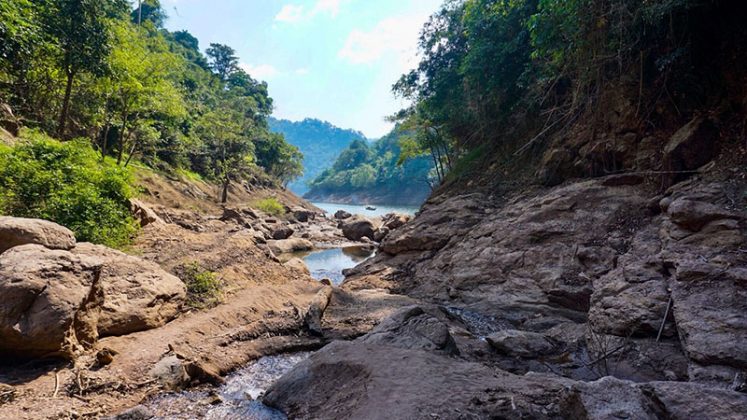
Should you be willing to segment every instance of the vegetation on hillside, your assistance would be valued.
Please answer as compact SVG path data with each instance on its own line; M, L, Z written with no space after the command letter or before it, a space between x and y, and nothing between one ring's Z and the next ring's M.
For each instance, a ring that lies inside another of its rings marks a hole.
M296 122L269 118L269 124L271 131L282 134L289 143L297 147L303 155L303 176L289 184L289 189L302 196L309 189L308 184L313 180L325 169L329 167L334 160L348 145L355 140L365 139L364 134L358 131L338 128L328 122L309 118Z
M436 181L436 177L432 170L433 165L429 158L422 156L407 155L401 145L407 145L410 134L398 128L386 136L372 144L363 140L356 140L346 149L342 151L332 166L325 170L310 183L311 190L305 196L317 200L344 200L356 203L420 205L431 191L431 187Z
M101 162L98 156L89 145L87 139L77 139L63 143L34 132L23 133L24 139L14 147L0 145L0 214L9 214L17 216L53 220L71 229L79 241L87 241L120 247L128 243L137 226L131 216L129 200L133 192L128 171L118 165L111 158Z
M639 93L636 114L644 120L652 114L659 98L666 98L677 113L686 112L689 103L703 99L704 84L714 76L707 71L697 72L708 52L721 47L719 38L711 36L715 16L723 20L733 14L718 8L738 7L736 2L708 0L675 0L659 1L637 0L448 0L424 27L420 38L421 62L416 69L404 75L393 87L395 93L411 102L410 106L391 118L413 133L404 145L405 157L428 154L436 165L437 177L443 178L466 159L502 157L504 162L520 160L528 155L538 156L548 135L568 127L586 112L604 112L598 106L602 92L613 82L625 80Z
M301 156L297 149L269 131L267 120L274 108L265 83L258 81L239 68L234 50L227 45L211 44L205 56L200 50L198 40L186 31L169 32L162 27L166 16L158 0L143 0L141 10L131 10L128 0L15 0L0 3L0 101L9 104L25 126L37 128L60 139L87 138L102 157L112 156L120 166L127 166L134 157L149 165L167 170L186 169L226 186L246 173L260 167L284 184L301 174Z

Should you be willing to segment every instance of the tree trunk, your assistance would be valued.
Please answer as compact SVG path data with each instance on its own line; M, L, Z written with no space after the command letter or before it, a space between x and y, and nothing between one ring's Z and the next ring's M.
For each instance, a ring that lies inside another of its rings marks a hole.
M228 188L230 183L230 179L227 174L225 180L224 178L223 187L221 201L221 203L226 203L228 198Z
M104 161L107 154L108 141L108 137L110 129L111 126L109 122L107 122L104 130L103 135L101 147L100 152L101 150L101 157L102 161Z
M71 70L67 70L67 80L65 94L64 96L62 109L58 124L57 133L58 138L62 138L64 134L67 120L69 112L69 106L71 97L72 87L73 82L75 73Z
M125 143L125 135L127 127L127 116L123 117L123 122L121 130L119 137L118 145L119 147L118 152L117 165L120 165L123 157L123 151L125 146L124 141Z
M126 161L124 165L124 167L127 167L135 152L138 144L138 142L136 139L133 143L132 147L130 149L129 154Z

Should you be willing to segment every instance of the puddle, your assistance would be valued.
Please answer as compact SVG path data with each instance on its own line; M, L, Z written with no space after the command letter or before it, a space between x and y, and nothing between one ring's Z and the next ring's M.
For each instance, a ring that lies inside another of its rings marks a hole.
M155 415L155 419L172 420L182 420L198 418L213 419L280 420L287 419L283 413L266 406L257 400L273 383L297 364L309 357L310 352L303 352L263 357L226 377L226 384L216 389L207 389L189 390L177 393L166 393L158 395L145 404Z
M309 253L301 253L293 255L304 260L310 271L312 277L318 280L325 278L330 279L333 284L337 285L341 284L345 277L342 273L345 269L352 268L374 255L375 251L371 248L354 246L352 247L329 249L313 251Z

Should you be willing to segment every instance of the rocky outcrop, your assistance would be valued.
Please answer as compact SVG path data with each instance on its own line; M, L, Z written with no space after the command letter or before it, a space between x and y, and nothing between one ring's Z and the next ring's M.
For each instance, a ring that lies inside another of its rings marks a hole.
M38 219L19 218L6 216L0 216L0 253L1 253L13 247L26 244L36 244L41 245L50 249L58 249L67 250L75 247L75 236L71 230L49 221Z
M704 165L717 156L718 150L719 131L714 122L703 116L698 116L673 134L663 149L663 169L669 173L665 175L664 183L668 186L678 181L685 179L690 175L687 171L692 171Z
M341 223L341 228L344 236L348 239L354 241L360 241L363 237L373 240L375 235L376 227L372 221L361 216L355 216L345 219Z
M294 233L294 229L293 229L288 226L282 226L275 228L272 232L272 238L275 240L282 240L290 238Z
M100 336L119 335L160 326L177 316L186 294L185 287L181 280L165 272L156 265L102 246L82 243L70 250L50 249L40 245L19 245L0 255L0 294L3 298L0 308L0 353L20 357L51 356L73 356L79 348L92 346Z
M337 210L334 215L334 218L339 220L343 220L352 217L352 214L346 211L342 210Z
M130 202L131 211L136 220L139 222L141 227L156 223L163 223L163 221L152 208L143 202L139 200L135 199L131 199Z

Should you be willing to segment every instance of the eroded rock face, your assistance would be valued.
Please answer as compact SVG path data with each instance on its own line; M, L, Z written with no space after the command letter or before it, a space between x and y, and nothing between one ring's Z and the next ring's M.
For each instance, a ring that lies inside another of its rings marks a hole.
M7 216L0 216L0 253L1 253L13 247L26 244L36 244L44 246L51 249L57 249L68 250L75 246L75 237L72 231L55 223L46 220L11 217Z
M0 342L0 353L23 357L50 356L72 356L82 346L87 347L93 344L99 336L124 334L160 326L177 316L186 294L184 284L177 278L165 272L156 265L102 246L82 243L70 251L49 249L39 245L18 246L0 255L0 294L3 298L0 304L0 328L3 338Z

